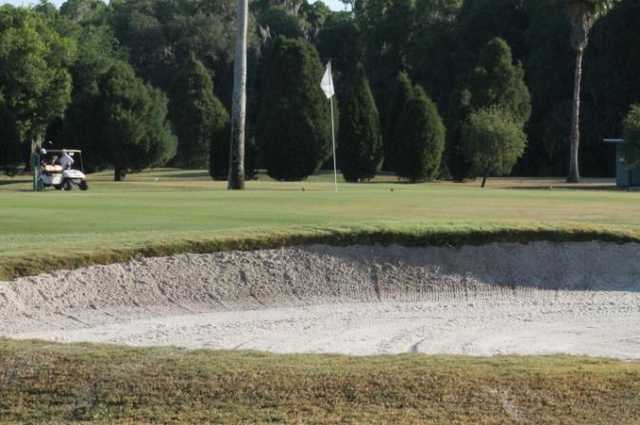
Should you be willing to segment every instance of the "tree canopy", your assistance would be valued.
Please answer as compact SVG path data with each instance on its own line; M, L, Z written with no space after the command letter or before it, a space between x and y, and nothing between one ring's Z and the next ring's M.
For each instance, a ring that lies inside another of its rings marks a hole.
M332 59L338 103L345 105L356 63L362 63L382 122L386 169L392 170L395 124L406 102L396 99L400 72L407 80L403 86L421 85L435 103L447 126L446 153L439 172L460 179L471 176L469 159L462 143L462 127L471 113L498 105L518 116L528 139L527 149L511 171L516 175L567 175L571 134L580 134L580 171L587 176L613 175L613 149L600 141L605 137L620 137L629 107L640 99L637 75L638 1L630 0L352 0L353 11L331 11L323 2L256 0L249 9L247 95L247 143L255 153L250 160L263 169L268 161L261 117L286 107L271 92L272 51L279 35L304 44L325 63ZM231 111L235 31L235 1L149 0L66 0L58 9L48 0L31 7L0 7L0 163L27 162L30 141L52 139L56 145L88 149L86 161L92 169L114 166L98 149L100 116L97 111L98 82L114 63L127 62L144 83L164 92L169 100L171 126L179 133L182 127L172 105L188 102L173 86L176 78L195 57L213 85L213 95L227 111ZM228 165L220 161L226 144L201 144L196 161L202 166L214 157L219 175ZM319 158L300 168L313 169L329 155L328 145L304 141L299 149L311 149L310 157ZM573 96L577 64L576 51L581 45L584 56L584 75L579 96ZM575 117L575 99L581 101L579 126L568 126ZM323 123L316 134L329 134ZM282 65L281 73L293 74Z
M75 58L76 52L76 44L73 40L58 33L49 25L44 17L33 10L8 6L1 6L0 14L0 100L3 110L13 118L20 143L30 145L42 141L46 127L52 119L62 116L71 98L71 90L72 82L69 69Z

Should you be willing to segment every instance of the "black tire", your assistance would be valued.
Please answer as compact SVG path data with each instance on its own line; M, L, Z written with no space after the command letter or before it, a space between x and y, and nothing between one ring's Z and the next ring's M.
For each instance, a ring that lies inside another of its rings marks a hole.
M70 179L69 181L68 179L63 181L62 188L65 191L69 191L73 190L73 184Z
M89 187L87 182L83 180L83 181L80 182L79 185L80 190L84 191L88 190Z
M59 191L62 190L62 185L54 185L54 188Z

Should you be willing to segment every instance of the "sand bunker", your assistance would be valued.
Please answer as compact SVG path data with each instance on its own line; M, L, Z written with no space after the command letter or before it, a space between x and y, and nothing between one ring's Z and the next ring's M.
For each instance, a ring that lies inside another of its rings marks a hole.
M141 259L127 263L65 271L0 283L0 336L51 340L106 342L140 346L175 345L191 348L254 349L278 352L320 352L366 354L411 352L468 354L473 355L569 353L640 359L640 244L538 242L527 244L495 244L457 248L417 248L371 246L337 247L319 246Z

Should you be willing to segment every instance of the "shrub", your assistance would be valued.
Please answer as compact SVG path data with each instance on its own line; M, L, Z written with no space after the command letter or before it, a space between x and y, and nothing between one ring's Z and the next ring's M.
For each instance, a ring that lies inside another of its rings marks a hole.
M446 134L446 130L435 104L425 93L421 86L416 86L413 95L406 104L395 131L395 138L399 143L397 157L395 162L396 174L400 177L408 179L412 182L430 180L436 177L441 163Z
M483 176L482 187L484 187L489 174L504 175L509 174L516 162L523 155L526 144L526 136L520 124L514 120L511 114L495 107L478 110L470 114L469 118L463 127L462 135L463 143L467 157L471 165L473 173Z
M170 111L171 119L177 134L178 140L176 163L182 167L193 168L206 167L209 160L210 145L220 144L222 133L229 119L228 113L223 105L213 92L213 84L209 73L203 64L192 54L175 78L170 89L171 96Z
M384 122L383 136L384 146L384 169L390 171L396 171L394 164L397 154L399 141L395 139L396 133L396 127L401 117L407 102L413 95L413 86L406 73L400 72L397 77L395 87L390 102L387 107Z
M341 122L337 157L339 162L341 171L346 181L355 182L373 178L378 171L382 162L383 150L379 116L375 103L363 66L359 64L347 94L347 98L341 111L340 122Z
M276 180L293 181L302 180L318 171L323 162L331 156L331 133L330 106L320 87L320 83L324 70L315 48L305 40L277 37L275 41L268 61L261 104L256 132L257 139L264 163L270 176Z

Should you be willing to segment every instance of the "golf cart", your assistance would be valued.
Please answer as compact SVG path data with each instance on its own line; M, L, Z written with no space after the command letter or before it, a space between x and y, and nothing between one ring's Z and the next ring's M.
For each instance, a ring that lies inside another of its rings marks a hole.
M76 187L83 191L88 190L88 185L84 172L81 150L69 149L54 150L40 149L40 164L38 176L38 185L43 188L49 187L53 187L57 190L69 191ZM80 170L71 168L78 163L80 166Z

